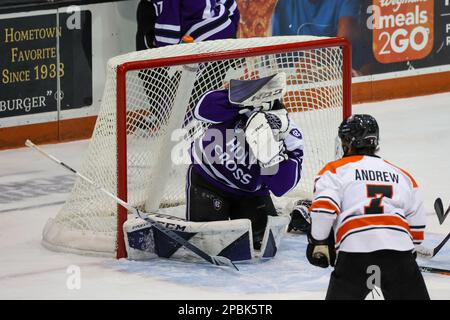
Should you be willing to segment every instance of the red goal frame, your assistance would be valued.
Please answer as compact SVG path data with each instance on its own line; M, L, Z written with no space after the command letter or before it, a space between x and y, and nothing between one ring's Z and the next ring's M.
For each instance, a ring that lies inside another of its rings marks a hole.
M228 59L249 57L269 54L284 53L295 51L334 47L342 47L343 53L343 120L351 115L351 84L352 72L351 44L344 38L328 38L317 40L259 47L255 48L241 49L175 57L126 62L117 66L116 82L117 96L117 171L118 169L117 196L127 202L127 145L126 122L126 72L150 68L199 63ZM117 230L116 253L117 259L126 257L123 229L123 225L127 218L127 210L118 204L117 209Z

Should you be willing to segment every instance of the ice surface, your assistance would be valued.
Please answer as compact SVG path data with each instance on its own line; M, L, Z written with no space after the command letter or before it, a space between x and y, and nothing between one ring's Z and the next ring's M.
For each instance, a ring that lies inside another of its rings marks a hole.
M31 149L25 148L0 152L0 299L196 299L324 299L331 270L316 268L308 264L305 257L306 238L301 235L286 235L275 259L258 262L240 263L238 272L201 263L196 264L162 259L140 262L80 256L49 251L40 244L42 228L49 217L55 216L69 193L75 177ZM412 173L423 190L427 212L428 227L425 245L432 246L439 242L450 229L450 219L440 226L432 208L435 197L442 197L445 206L450 205L450 93L358 105L354 106L354 113L370 113L376 117L380 125L381 145L380 155ZM76 168L80 167L83 152L87 149L88 140L43 146L48 151ZM450 277L430 274L424 274L432 299L450 299ZM419 259L420 264L450 269L450 243L431 261ZM67 283L71 278L67 271L71 265L79 266L81 273L81 289L69 289Z

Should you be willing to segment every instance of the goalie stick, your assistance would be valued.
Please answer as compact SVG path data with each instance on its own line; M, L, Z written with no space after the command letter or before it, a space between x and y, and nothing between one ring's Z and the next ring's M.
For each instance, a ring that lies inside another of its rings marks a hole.
M129 211L134 213L141 218L148 222L154 227L179 244L185 247L213 265L233 267L237 270L239 269L234 265L230 259L220 256L212 256L202 250L178 235L173 231L163 226L149 217L144 215L142 211L117 197L102 187L98 185L93 181L80 173L68 165L51 155L34 144L34 143L27 139L25 145L36 150L48 158L54 161L96 188L97 189L116 201L119 204Z
M450 211L450 205L444 214L444 209L443 204L441 198L437 198L434 203L434 208L440 224L442 225Z

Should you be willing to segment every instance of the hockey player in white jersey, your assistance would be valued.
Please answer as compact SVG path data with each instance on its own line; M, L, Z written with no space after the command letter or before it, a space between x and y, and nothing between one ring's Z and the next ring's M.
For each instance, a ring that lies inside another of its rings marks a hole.
M424 208L417 183L411 175L404 170L384 160L376 155L379 139L379 129L376 120L370 115L356 114L343 121L339 128L339 138L341 139L344 155L342 159L328 163L318 174L315 181L313 201L310 207L311 229L308 237L307 258L311 264L321 267L336 266L331 276L326 299L364 299L372 288L368 283L368 278L374 275L374 270L380 270L374 277L378 280L385 299L429 299L427 289L415 259L414 245L419 245L424 238L425 220ZM337 260L335 265L336 252Z

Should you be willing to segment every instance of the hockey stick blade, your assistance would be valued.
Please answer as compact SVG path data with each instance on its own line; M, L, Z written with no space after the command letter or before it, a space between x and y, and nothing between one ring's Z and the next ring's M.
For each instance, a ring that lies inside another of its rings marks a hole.
M444 269L435 268L433 267L419 266L419 270L422 272L426 273L430 273L443 275L450 276L450 270Z
M433 256L431 257L434 257L442 248L448 241L450 238L450 232L441 242L438 246L435 247L433 251Z
M239 269L233 264L231 260L225 257L219 256L212 256L208 254L188 241L183 238L173 231L164 227L157 222L152 219L148 216L144 216L141 211L136 209L135 213L141 218L148 222L154 227L183 246L187 248L196 254L200 257L212 264L219 266L226 266L231 267L239 271Z
M233 267L238 270L236 266L230 260L225 257L211 256L202 250L181 237L171 230L166 228L150 218L141 216L139 210L116 196L92 180L77 171L71 167L45 151L27 139L25 145L34 149L71 172L103 193L108 196L129 211L135 213L142 218L147 221L153 226L181 245L187 248L212 264L221 266L222 265Z
M437 198L435 201L434 206L436 214L438 218L440 224L442 225L450 211L450 205L444 214L444 209L443 204L441 198Z
M441 198L437 198L434 203L434 208L440 224L442 224L442 220L444 213L443 204Z

